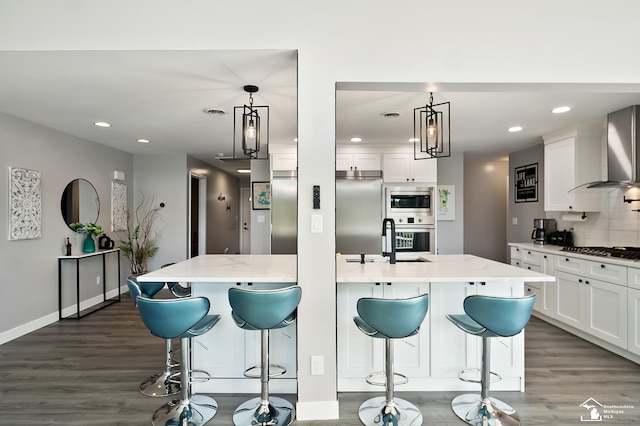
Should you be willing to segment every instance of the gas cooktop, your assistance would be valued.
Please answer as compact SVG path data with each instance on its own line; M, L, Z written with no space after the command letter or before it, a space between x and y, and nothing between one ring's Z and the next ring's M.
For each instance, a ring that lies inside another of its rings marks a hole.
M640 247L624 247L616 246L614 247L563 247L562 251L572 252L581 254L605 257L614 257L623 259L640 260Z

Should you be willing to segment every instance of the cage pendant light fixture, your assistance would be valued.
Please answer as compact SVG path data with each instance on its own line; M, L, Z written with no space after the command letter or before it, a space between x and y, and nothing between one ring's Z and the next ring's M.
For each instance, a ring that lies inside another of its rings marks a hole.
M245 85L243 88L245 92L249 93L249 105L238 106L234 107L234 141L233 154L235 158L240 154L252 159L268 159L269 125L269 106L253 106L253 94L259 91L258 86L252 85Z
M416 160L423 159L450 157L450 102L445 102L437 104L433 104L433 92L430 92L429 104L422 107L414 108L414 157Z

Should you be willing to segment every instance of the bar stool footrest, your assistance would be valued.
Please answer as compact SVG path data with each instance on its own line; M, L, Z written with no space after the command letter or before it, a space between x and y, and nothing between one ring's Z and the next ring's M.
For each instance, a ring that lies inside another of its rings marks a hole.
M478 368L465 368L458 373L458 379L465 382L476 383L481 383L481 374L482 370ZM498 374L494 372L490 372L490 383L500 382L503 378ZM472 376L475 375L475 377Z
M287 371L285 367L281 365L275 364L269 364L269 371L268 378L278 377L284 375ZM251 367L244 371L243 375L248 378L261 378L261 366L257 365L252 367ZM255 369L259 373L252 373Z
M376 386L381 386L385 387L386 385L386 376L384 371L380 371L369 374L365 379L368 384ZM400 373L394 372L394 377L398 377L401 379L397 381L394 380L394 385L401 385L409 383L408 377ZM382 376L385 380L381 381L375 380L373 379L379 377Z
M211 376L208 372L204 370L192 369L189 373L189 384L198 383L203 383L211 380ZM168 381L171 383L176 383L180 385L181 381L180 377L182 372L178 371L173 373L169 377Z

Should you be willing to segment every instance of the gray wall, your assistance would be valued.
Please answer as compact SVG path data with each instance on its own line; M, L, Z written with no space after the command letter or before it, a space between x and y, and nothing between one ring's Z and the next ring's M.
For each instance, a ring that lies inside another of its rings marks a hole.
M111 185L114 170L125 171L128 189L129 204L132 200L133 158L130 154L69 135L0 113L0 168L4 174L0 188L0 200L4 200L0 209L0 218L5 234L0 239L0 337L0 343L58 320L57 257L63 254L63 244L67 236L74 242L74 234L63 221L60 208L60 197L66 185L73 179L84 178L94 185L99 196L100 210L97 222L109 236L116 237L111 231ZM8 170L10 166L37 170L41 171L42 211L42 238L30 240L8 241ZM82 262L82 278L93 284L82 288L81 300L97 296L101 287L96 286L96 275L101 275L101 264L95 258ZM72 294L70 285L75 285L74 272L65 267L65 297ZM123 257L122 274L125 278L129 269L126 261ZM115 280L107 283L116 289L116 274L110 273ZM76 301L65 303L67 307Z
M438 159L438 185L455 185L455 221L437 221L437 246L439 254L459 254L464 253L464 208L465 204L464 197L465 190L464 181L464 155L461 153L453 153L451 157Z
M465 206L464 225L464 248L466 253L498 261L505 262L507 249L506 230L507 192L508 163L505 159L500 157L466 153L464 159L464 202Z
M507 242L531 242L531 234L533 226L533 219L538 218L545 218L544 205L544 146L541 140L539 144L531 147L527 149L511 153L509 157L509 207L507 217ZM514 172L515 168L531 164L538 163L538 202L515 203L515 196L514 189L515 181ZM515 219L518 224L513 224Z
M251 254L271 254L271 210L251 210ZM251 181L270 181L270 170L269 161L261 160L251 160Z

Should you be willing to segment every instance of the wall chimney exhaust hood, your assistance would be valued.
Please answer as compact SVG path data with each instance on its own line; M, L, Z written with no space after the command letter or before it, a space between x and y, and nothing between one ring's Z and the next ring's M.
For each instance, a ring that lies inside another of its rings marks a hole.
M593 182L586 184L586 188L621 188L640 187L640 174L638 169L640 162L638 157L640 153L638 134L638 115L640 106L633 105L611 113L607 117L607 181L599 182Z

